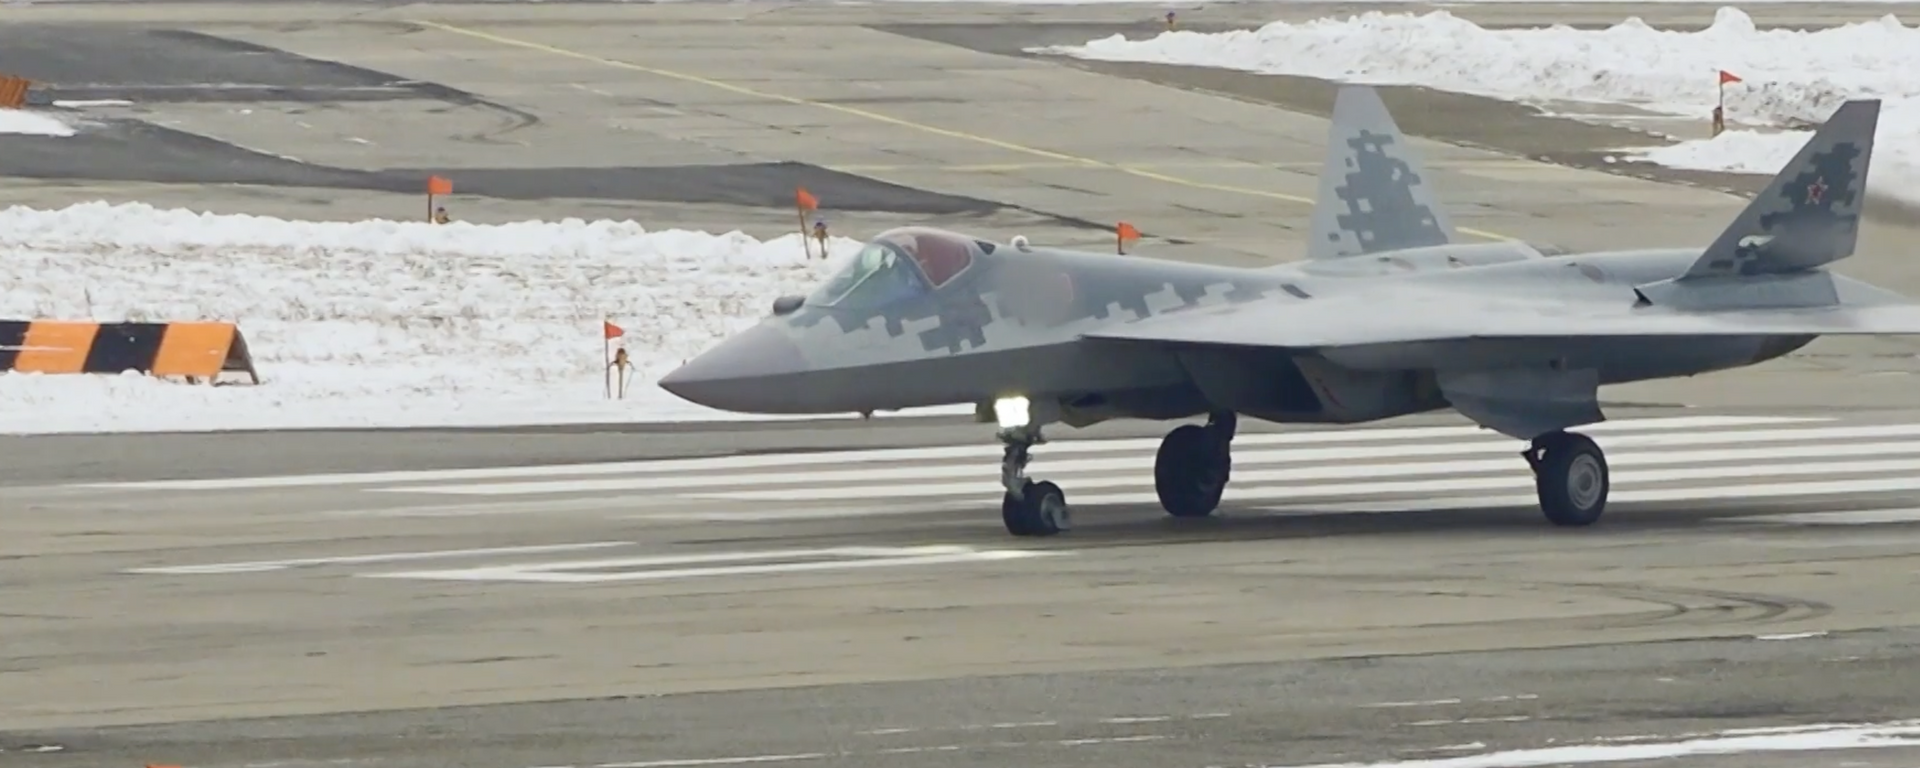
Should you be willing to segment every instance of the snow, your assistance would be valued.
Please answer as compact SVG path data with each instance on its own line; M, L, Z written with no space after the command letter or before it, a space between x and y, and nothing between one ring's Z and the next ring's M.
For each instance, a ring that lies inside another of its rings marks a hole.
M15 109L0 109L0 134L33 135L64 137L71 136L76 133L75 129L59 119L45 114Z
M53 100L52 105L58 108L79 109L90 107L121 106L132 106L134 102L122 99L94 99L90 100Z
M255 356L264 384L214 387L162 381L133 374L114 376L0 374L0 431L17 433L617 422L735 417L681 401L652 384L658 377L721 338L765 315L774 297L808 290L830 270L830 261L805 259L798 233L762 242L739 232L649 231L634 222L564 220L500 225L303 221L92 203L52 211L13 207L0 212L0 319L221 320L237 322ZM602 318L625 328L624 342L637 368L625 400L604 399ZM834 238L832 265L859 249L857 240Z
M1793 131L1765 132L1741 129L1732 129L1712 139L1688 141L1668 146L1631 150L1630 158L1676 168L1725 171L1739 173L1772 175L1798 152L1809 136L1807 132Z
M1372 12L1300 23L1275 22L1257 29L1217 33L1172 31L1134 42L1117 35L1082 45L1040 50L1090 59L1168 63L1369 83L1415 85L1526 103L1577 101L1630 105L1649 111L1697 120L1704 130L1716 100L1717 72L1726 69L1745 81L1726 86L1727 118L1737 129L1718 138L1628 153L1626 158L1689 168L1772 175L1811 134L1787 129L1818 124L1848 98L1877 97L1885 100L1871 183L1875 193L1920 200L1920 77L1920 27L1906 27L1894 16L1818 30L1757 29L1748 13L1724 6L1707 29L1696 31L1657 30L1635 16L1604 30L1579 30L1563 26L1490 30L1441 10L1424 14Z
M1920 747L1920 720L1875 724L1830 724L1741 729L1705 734L1691 734L1679 739L1647 740L1636 743L1570 745L1531 749L1521 749L1443 758L1402 760L1389 762L1326 764L1286 768L1528 768L1596 763L1641 762L1695 756Z

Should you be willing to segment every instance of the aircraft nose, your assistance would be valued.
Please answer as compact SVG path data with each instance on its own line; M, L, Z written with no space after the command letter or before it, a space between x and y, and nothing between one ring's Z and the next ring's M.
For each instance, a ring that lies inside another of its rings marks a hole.
M796 345L784 333L766 326L756 326L727 339L658 380L659 386L677 396L700 405L732 411L763 412L776 406L783 388L769 378L805 372L807 366Z

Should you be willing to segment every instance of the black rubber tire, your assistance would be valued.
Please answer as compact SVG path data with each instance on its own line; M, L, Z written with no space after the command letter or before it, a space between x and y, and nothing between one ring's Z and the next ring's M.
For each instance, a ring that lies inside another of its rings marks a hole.
M1603 515L1610 490L1610 470L1603 453L1596 443L1584 435L1564 432L1542 437L1538 442L1544 450L1536 471L1536 488L1543 514L1553 525L1565 527L1581 527L1595 524Z
M1002 504L1003 522L1007 531L1012 535L1021 537L1033 535L1031 523L1023 501L1015 499L1012 493L1004 494Z
M1184 425L1173 430L1164 438L1156 456L1154 471L1156 493L1164 510L1174 517L1193 518L1208 516L1216 510L1223 495L1231 472L1230 446L1210 429L1197 425Z
M1024 498L1016 500L1010 493L1003 497L1003 521L1009 533L1016 536L1051 536L1071 528L1071 519L1063 491L1055 483L1028 481L1024 488Z

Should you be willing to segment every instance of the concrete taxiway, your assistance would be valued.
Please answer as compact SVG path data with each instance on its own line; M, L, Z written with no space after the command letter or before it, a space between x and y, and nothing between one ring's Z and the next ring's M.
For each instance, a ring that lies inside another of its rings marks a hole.
M1082 503L1075 532L1046 542L1009 539L992 513L994 452L984 428L956 421L5 438L0 494L0 759L8 765L674 766L1279 765L1425 759L1596 742L1657 745L1731 728L1912 718L1915 529L1913 347L1900 341L1823 342L1762 370L1612 391L1615 419L1691 418L1695 426L1621 435L1621 503L1601 528L1552 531L1522 504L1524 468L1500 446L1469 445L1486 467L1432 466L1475 435L1423 432L1291 446L1284 430L1252 426L1227 517L1180 526L1139 498L1159 425L1106 425L1064 438L1033 467ZM1097 245L1114 219L1139 224L1153 255L1257 265L1295 253L1322 146L1324 84L1052 61L1005 48L1154 31L1158 14L1138 7L738 4L81 4L11 8L8 29L99 40L68 75L35 73L31 44L0 51L0 67L46 80L53 92L136 103L82 108L105 124L97 152L0 153L46 180L10 182L0 201L46 206L102 198L307 218L414 216L420 199L393 185L431 169L456 179L455 215L469 220L614 216L696 229L782 232L793 182L821 191L837 229L853 235L908 220ZM1409 132L1481 145L1420 144L1463 227L1575 248L1688 242L1711 236L1740 208L1737 179L1643 178L1582 167L1594 150L1647 138L1428 94L1393 93ZM1453 13L1507 23L1708 20L1712 6L1452 7ZM1879 218L1846 272L1920 294L1904 223ZM1899 7L1813 4L1754 8L1760 23L1828 24L1871 19ZM1182 13L1195 26L1311 17L1327 7L1224 5ZM199 74L242 59L235 87L209 92ZM1920 758L1899 746L1845 755L1866 766ZM1784 765L1764 754L1698 759L1693 765ZM1438 417L1398 421L1387 430L1459 427Z

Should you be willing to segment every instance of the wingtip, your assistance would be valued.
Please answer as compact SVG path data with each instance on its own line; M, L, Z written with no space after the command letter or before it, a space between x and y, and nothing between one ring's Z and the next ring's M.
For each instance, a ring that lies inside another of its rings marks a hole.
M1877 119L1881 111L1882 105L1882 99L1855 99L1844 102L1829 119L1829 123L1841 118L1866 119Z
M1377 90L1373 85L1353 82L1339 82L1337 89L1337 98L1344 99L1360 96L1375 95Z
M1385 106L1375 86L1356 83L1340 83L1337 90L1334 106L1334 115L1341 116L1373 115L1386 112Z

